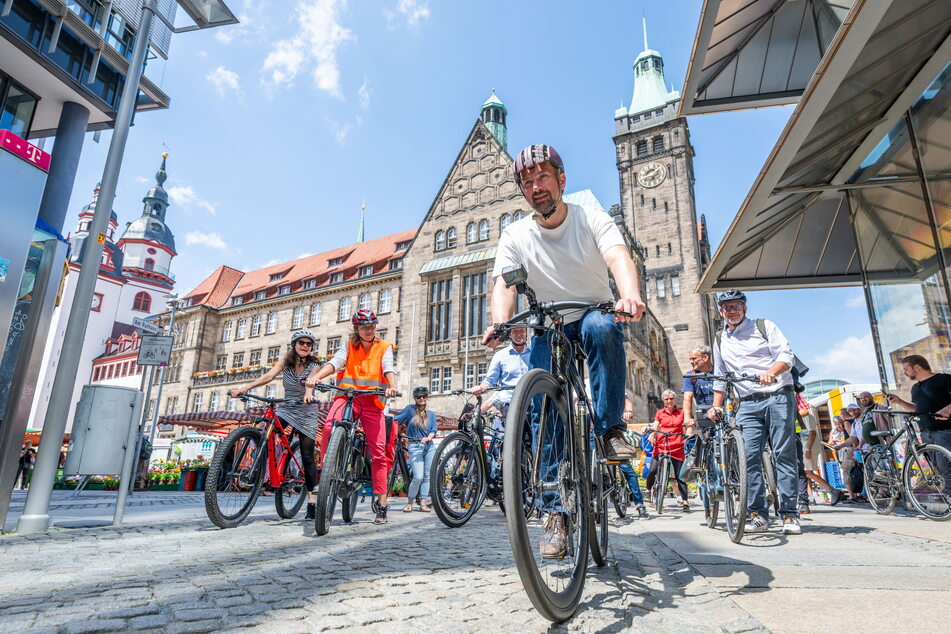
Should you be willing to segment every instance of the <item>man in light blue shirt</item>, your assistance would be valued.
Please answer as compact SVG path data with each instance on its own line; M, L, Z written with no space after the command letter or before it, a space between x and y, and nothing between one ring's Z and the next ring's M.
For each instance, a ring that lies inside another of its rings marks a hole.
M486 375L480 384L471 390L473 394L480 394L490 388L499 386L514 387L520 377L528 371L531 348L527 344L527 328L512 328L510 335L511 344L495 353L491 361ZM494 406L503 412L511 400L513 390L500 390L491 398L485 401L482 406L483 413Z

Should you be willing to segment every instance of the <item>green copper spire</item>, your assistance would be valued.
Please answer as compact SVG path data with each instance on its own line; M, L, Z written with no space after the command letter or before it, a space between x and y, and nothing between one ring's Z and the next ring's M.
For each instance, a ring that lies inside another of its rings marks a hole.
M493 88L492 94L484 103L482 106L480 117L483 122L507 152L507 109L503 103L497 96Z
M644 49L634 61L635 80L633 97L628 113L634 115L649 110L662 107L671 101L679 99L680 95L677 90L667 91L662 58L658 51L650 49L648 44L646 18L644 16L643 25ZM619 114L620 108L615 116Z
M365 241L365 208L366 210L365 199L361 207L361 217L357 239L357 243L361 243Z

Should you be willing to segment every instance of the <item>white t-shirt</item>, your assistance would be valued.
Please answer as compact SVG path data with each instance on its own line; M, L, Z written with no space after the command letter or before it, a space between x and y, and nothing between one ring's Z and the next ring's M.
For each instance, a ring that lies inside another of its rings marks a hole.
M603 257L607 250L617 245L625 245L620 231L607 213L598 209L569 204L567 217L561 225L553 229L542 228L530 215L509 225L502 235L498 247L492 275L498 278L506 267L522 265L528 273L527 284L534 290L539 301L580 301L599 302L613 299L613 295L609 286L608 269ZM582 314L565 315L568 321L578 320Z

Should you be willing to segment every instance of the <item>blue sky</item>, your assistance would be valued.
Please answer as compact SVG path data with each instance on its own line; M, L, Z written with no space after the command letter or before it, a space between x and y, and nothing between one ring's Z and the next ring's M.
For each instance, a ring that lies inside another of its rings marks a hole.
M619 201L613 141L613 112L621 102L629 104L633 88L632 61L642 49L641 14L647 12L650 45L664 56L668 84L681 89L700 11L700 0L654 3L637 1L494 3L400 0L361 2L341 0L229 0L242 24L175 36L168 61L154 60L146 72L172 99L170 110L138 116L128 143L115 205L121 225L140 215L142 198L165 150L170 152L168 189L174 201L167 218L176 238L179 255L172 263L179 293L189 291L220 263L246 270L351 243L356 240L361 202L367 201L367 239L418 226L493 87L507 106L510 153L533 141L555 145L566 160L569 191L590 187L606 207ZM877 376L866 312L860 288L753 293L749 313L777 321L815 376L866 382ZM689 124L695 150L697 209L706 216L714 245L722 238L791 112L789 107L691 117ZM88 201L102 169L110 135L105 132L97 145L88 136L71 204L75 214Z

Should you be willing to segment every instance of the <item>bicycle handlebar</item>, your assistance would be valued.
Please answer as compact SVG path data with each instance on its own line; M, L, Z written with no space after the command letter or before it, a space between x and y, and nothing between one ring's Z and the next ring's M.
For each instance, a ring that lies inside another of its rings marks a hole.
M387 397L386 390L382 388L378 388L369 390L363 390L355 388L342 388L338 386L324 383L318 383L315 387L318 391L325 392L334 391L345 394L349 397L352 393L354 396L369 395ZM393 397L401 397L403 393L397 392Z
M281 404L292 405L298 405L303 404L303 400L298 398L279 398L261 397L256 395L244 393L237 397L245 403L249 400L256 400L272 406Z
M470 390L473 388L467 389L458 389L454 390L449 394L458 396L461 395L468 395L477 396L488 393L493 391L508 390L514 390L514 386L493 386L495 387L490 387L483 391L479 394L475 394Z
M685 378L696 379L701 379L717 381L723 381L729 383L733 383L742 381L757 382L759 381L759 377L748 374L737 374L729 372L724 375L718 375L711 373L704 373L684 375Z
M493 333L493 338L503 342L508 339L512 328L523 327L541 328L542 324L531 324L523 323L530 317L541 315L556 317L560 312L579 310L596 310L605 314L613 314L633 319L634 315L623 311L614 310L614 302L610 301L595 302L579 301L562 301L558 302L539 302L534 309L529 308L518 313L502 324L496 324Z

